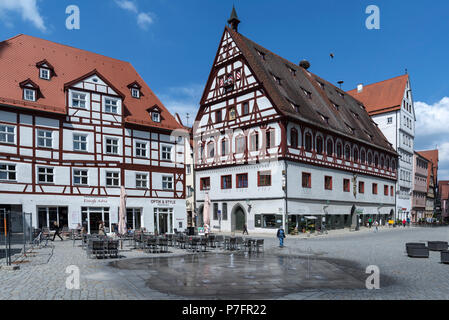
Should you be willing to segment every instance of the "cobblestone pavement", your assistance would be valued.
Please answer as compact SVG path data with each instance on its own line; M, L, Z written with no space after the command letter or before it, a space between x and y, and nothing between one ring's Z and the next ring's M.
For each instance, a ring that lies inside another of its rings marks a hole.
M307 289L276 298L283 299L449 299L449 266L440 263L440 254L432 251L429 259L411 259L405 255L405 243L436 240L449 241L449 228L406 228L384 229L377 233L369 230L306 238L300 237L287 237L284 249L279 248L277 240L274 236L265 237L265 256L279 256L309 258L311 270L319 269L321 258L363 282L368 275L363 272L368 265L377 265L380 270L380 290L356 289ZM87 259L85 251L79 247L73 247L71 241L55 242L48 247L34 250L27 256L21 259L20 270L16 271L0 270L0 300L9 299L75 300L116 299L195 299L195 296L184 297L160 292L149 287L147 282L151 277L151 270L124 270L115 268L109 264L113 259L104 260ZM75 265L79 267L81 277L79 290L66 289L66 266ZM155 257L154 255L135 250L127 250L122 253L125 258ZM186 250L170 249L172 253L164 255L167 257L182 256L186 254ZM122 258L121 263L127 261Z

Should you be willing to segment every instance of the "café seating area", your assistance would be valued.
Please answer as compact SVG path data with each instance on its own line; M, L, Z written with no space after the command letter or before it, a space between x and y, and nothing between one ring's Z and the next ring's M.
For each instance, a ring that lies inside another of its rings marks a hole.
M94 234L84 234L71 230L70 237L75 247L76 241L81 241L81 247L85 250L88 258L115 258L119 257L119 252L126 244L127 250L140 250L146 253L152 254L157 253L170 253L170 248L174 248L187 251L191 253L196 252L202 252L221 251L230 252L234 251L241 252L256 253L264 251L264 240L249 237L208 234L208 236L200 235L192 235L182 232L177 232L170 234L157 235L149 232L137 231L124 235L116 235L110 236Z

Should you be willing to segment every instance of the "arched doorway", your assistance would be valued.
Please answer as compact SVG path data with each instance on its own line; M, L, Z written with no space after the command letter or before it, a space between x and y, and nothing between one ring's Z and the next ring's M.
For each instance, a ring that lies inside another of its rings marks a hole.
M244 225L246 222L246 215L245 211L241 205L237 204L233 209L232 211L231 218L231 230L232 232L237 231L243 231L244 227Z

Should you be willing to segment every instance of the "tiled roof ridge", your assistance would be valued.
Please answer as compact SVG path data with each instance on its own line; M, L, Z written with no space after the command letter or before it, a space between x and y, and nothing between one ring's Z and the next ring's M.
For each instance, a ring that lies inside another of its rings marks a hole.
M368 84L363 84L363 89L368 88L366 87L371 87L375 85L377 85L390 81L399 80L400 78L407 77L408 79L409 75L410 74L406 74L402 75L396 76L392 78L391 78L376 82ZM353 88L355 89L348 90L347 92L351 92L357 90L357 88Z
M21 33L9 39L2 41L3 42L7 42L13 40L15 40L21 37L27 37L37 39L40 41L48 42L54 45L55 45L71 49L75 51L79 51L83 53L89 54L93 54L102 58L106 58L107 59L129 64L132 66L132 64L128 61L111 57L103 54L98 53L84 49L79 48L65 44L54 41L53 41L39 37L29 35Z

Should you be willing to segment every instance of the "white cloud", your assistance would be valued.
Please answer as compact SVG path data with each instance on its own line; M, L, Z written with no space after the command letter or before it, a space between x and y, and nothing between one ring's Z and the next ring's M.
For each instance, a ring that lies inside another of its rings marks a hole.
M132 12L132 13L136 14L137 23L140 28L144 30L148 30L149 25L153 23L155 15L151 13L140 12L137 5L134 1L126 0L115 0L115 2L121 9Z
M417 120L416 124L416 128L417 134L422 135L435 135L436 133L441 134L449 133L449 97L444 97L444 98L432 105L422 102L415 102L415 111Z
M141 29L147 30L149 25L153 23L154 19L153 21L152 14L150 13L145 13L141 12L143 13L139 13L137 19L137 23Z
M179 87L172 87L167 89L165 94L157 95L172 114L178 113L182 120L184 125L192 126L198 110L201 97L204 87L203 85L195 84ZM189 120L187 124L187 112L189 115Z
M134 2L126 0L115 0L115 3L121 8L125 10L132 11L130 12L138 13L138 10L136 5Z
M6 24L11 25L8 14L11 12L19 13L24 21L28 21L32 23L35 27L44 32L47 30L44 20L39 11L36 0L0 0L0 16L4 19L6 19Z
M416 123L415 140L417 150L426 150L438 148L439 152L439 166L438 179L441 180L449 179L449 141L448 137L449 133L449 97L445 97L433 104L428 104L424 102L415 102Z

